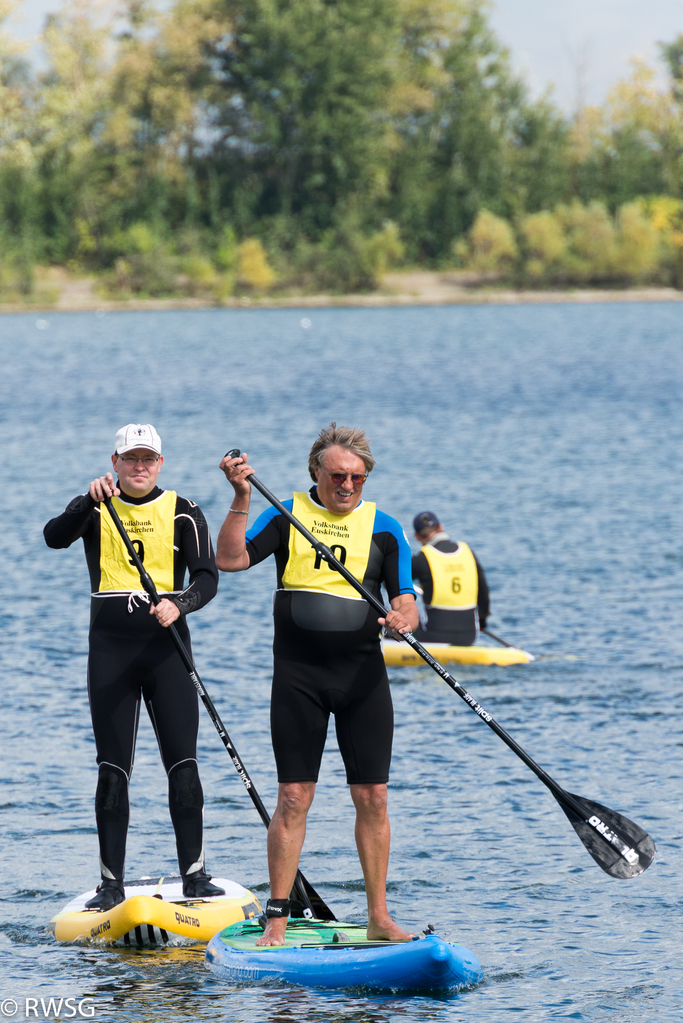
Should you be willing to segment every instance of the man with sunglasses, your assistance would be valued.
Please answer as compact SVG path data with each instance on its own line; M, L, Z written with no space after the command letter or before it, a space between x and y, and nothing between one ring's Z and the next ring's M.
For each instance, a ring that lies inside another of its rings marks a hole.
M48 547L62 549L83 538L92 589L88 669L88 692L99 767L95 804L100 853L101 884L86 908L107 911L124 900L124 860L129 817L128 785L132 769L140 705L144 698L156 735L169 784L169 807L174 830L184 894L192 899L224 894L205 872L203 844L203 794L197 764L198 703L196 691L170 637L164 630L174 621L186 648L191 649L185 616L207 604L217 593L218 574L208 528L201 510L192 502L156 485L163 462L160 437L152 425L129 424L117 432L112 464L118 480L109 472L91 482L87 493L72 500L63 514L47 523L44 533ZM103 501L109 496L162 598L157 606L152 605ZM184 587L185 571L189 570L189 585Z
M390 840L387 793L393 731L393 708L380 642L380 625L390 629L397 640L419 624L412 582L410 546L398 522L363 499L363 486L375 463L363 431L331 424L316 440L309 455L309 472L314 484L309 493L297 493L284 505L313 533L324 541L338 558L377 598L384 583L392 610L381 619L353 587L329 566L274 507L264 512L245 535L251 488L248 479L253 472L246 455L223 459L220 465L235 492L217 542L217 567L226 572L244 571L274 554L278 581L274 604L274 670L271 703L271 733L279 780L278 802L268 833L268 854L271 888L266 927L258 945L283 945L291 895L322 756L330 712L335 715L336 732L356 813L356 841L364 877L368 906L368 938L376 940L402 940L410 935L390 918L386 903L386 885Z

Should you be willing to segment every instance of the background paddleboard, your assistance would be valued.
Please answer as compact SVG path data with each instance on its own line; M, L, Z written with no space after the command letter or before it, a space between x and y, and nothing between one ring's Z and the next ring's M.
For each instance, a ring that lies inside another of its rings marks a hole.
M423 647L437 660L443 664L455 663L460 664L487 664L503 666L534 661L533 655L521 649L509 647L467 646L454 646L446 644L435 644L425 643ZM405 643L392 640L383 640L384 661L389 666L414 666L425 665L424 660Z
M50 921L49 929L60 942L90 941L127 946L159 946L190 941L206 942L216 933L230 924L257 916L263 911L255 894L233 881L214 877L212 882L225 889L226 895L204 899L187 899L183 894L181 876L162 877L158 876L124 882L126 900L107 912L85 909L85 903L95 896L94 889L76 897Z

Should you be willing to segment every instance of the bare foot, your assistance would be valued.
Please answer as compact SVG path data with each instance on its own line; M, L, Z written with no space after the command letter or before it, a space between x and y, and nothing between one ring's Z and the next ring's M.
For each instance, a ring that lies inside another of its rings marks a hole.
M285 944L285 935L287 923L287 918L277 918L273 917L268 919L263 935L256 940L256 946L280 946Z
M403 941L411 939L416 936L406 931L397 924L388 916L380 921L375 921L371 920L368 924L366 933L368 940L376 940Z

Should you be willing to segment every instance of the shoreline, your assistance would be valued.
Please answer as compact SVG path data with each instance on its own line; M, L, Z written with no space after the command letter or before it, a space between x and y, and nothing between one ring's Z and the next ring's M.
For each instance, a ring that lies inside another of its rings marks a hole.
M65 281L58 299L0 303L0 313L24 313L93 312L101 314L122 311L155 311L229 309L259 309L296 308L307 309L360 307L365 308L457 305L591 304L626 302L683 302L683 290L667 287L635 287L624 289L602 289L592 288L521 290L496 286L477 286L474 282L466 284L462 275L424 271L400 271L387 274L378 290L367 294L332 295L328 294L273 296L244 296L215 301L209 297L197 298L178 297L158 298L102 299L94 293L94 281L90 279Z

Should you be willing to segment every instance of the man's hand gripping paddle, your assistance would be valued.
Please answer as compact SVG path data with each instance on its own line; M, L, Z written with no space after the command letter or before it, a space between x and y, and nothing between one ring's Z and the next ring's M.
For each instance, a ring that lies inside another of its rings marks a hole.
M168 629L179 654L200 697L261 819L267 828L270 822L270 817L238 753L232 743L214 705L198 675L191 657L174 624L169 624ZM291 899L302 903L304 915L319 919L336 921L336 917L300 871L298 870ZM154 583L144 566L123 525L110 497L105 497L105 503L113 522L121 537L128 553L139 574L142 586L154 604L158 604L160 599Z
M568 792L555 782L411 634L407 633L402 637L450 687L506 744L536 775L551 792L563 810L586 849L604 871L614 878L631 878L645 871L652 862L656 851L654 841L641 827L622 815L598 803ZM318 539L252 474L246 478L311 544L317 555L342 575L371 606L384 618L388 612L384 605L369 592L334 555L330 549ZM239 457L239 450L234 449L227 453L229 457Z

